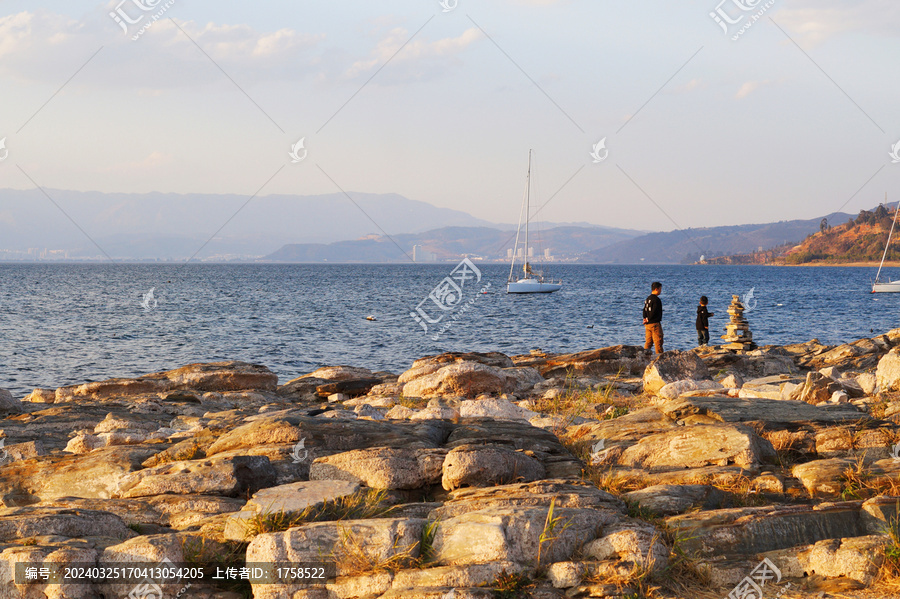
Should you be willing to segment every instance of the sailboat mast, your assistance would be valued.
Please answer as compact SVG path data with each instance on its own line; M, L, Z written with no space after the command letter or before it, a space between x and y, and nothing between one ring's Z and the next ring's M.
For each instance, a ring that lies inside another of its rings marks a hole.
M526 201L525 224L525 241L524 252L525 256L524 261L524 272L527 278L529 271L529 254L529 231L530 209L530 182L532 163L532 149L529 150L527 179L526 184Z
M895 216L892 222L892 226L890 230L888 239L885 245L885 249L883 255L878 271L876 275L876 283L879 279L880 273L882 269L890 243L892 238L892 234L896 223L897 217L897 213L900 212L900 205L899 203L897 209L895 212ZM887 203L887 193L885 193L885 206Z

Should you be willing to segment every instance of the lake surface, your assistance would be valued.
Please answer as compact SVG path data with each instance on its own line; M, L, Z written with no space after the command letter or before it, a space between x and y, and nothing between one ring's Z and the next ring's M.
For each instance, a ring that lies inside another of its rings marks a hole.
M694 321L699 295L710 297L712 343L720 343L732 294L746 296L753 290L746 316L758 344L785 344L817 338L824 343L841 343L900 327L900 294L869 294L875 268L726 266L554 266L546 273L565 282L562 291L548 295L506 295L507 265L479 265L480 275L464 281L459 304L452 285L446 283L456 265L268 265L0 264L0 386L21 397L35 387L53 387L114 377L129 377L176 367L193 362L235 359L268 365L284 382L323 365L345 364L401 373L416 358L445 351L499 351L513 355L534 349L568 352L619 344L644 344L640 310L653 280L663 281L665 349L687 349L696 343ZM411 315L418 305L429 319L445 316L426 331ZM452 310L443 310L428 297L437 288L436 297Z

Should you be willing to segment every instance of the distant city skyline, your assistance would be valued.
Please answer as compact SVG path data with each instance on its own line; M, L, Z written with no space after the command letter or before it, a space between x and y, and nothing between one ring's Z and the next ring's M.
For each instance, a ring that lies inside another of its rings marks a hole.
M744 2L755 10L743 12L734 0L600 4L581 0L500 0L448 3L400 0L391 3L270 1L263 5L172 0L130 0L77 5L71 2L6 0L0 13L0 188L113 192L232 193L249 199L276 194L393 193L495 222L514 222L520 206L528 149L535 149L534 205L543 219L654 231L808 218L840 210L851 213L900 196L900 160L894 159L900 138L900 85L893 62L900 45L900 5L882 0ZM241 230L242 213L210 215L227 230Z

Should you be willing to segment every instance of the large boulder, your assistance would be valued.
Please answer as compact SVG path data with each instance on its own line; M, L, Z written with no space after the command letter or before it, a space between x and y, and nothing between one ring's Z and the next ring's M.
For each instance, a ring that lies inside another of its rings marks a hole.
M656 395L666 384L678 381L689 380L710 380L710 374L704 362L693 351L675 351L665 352L652 361L645 369L643 377L643 389L645 393Z
M546 470L541 462L523 452L499 447L489 447L469 445L464 445L452 449L447 455L443 462L442 486L448 491L465 486L486 486L511 483L521 481L528 482L545 478Z
M99 510L31 506L0 509L0 542L33 537L59 536L73 538L96 537L105 537L123 540L136 536L135 532L128 528L121 518L111 513Z
M441 480L442 466L446 453L444 449L413 449L380 447L340 453L315 459L310 468L310 480L340 480L363 484L368 487L382 489L416 489L437 483Z
M762 461L776 457L771 442L761 438L751 429L742 425L720 424L708 424L679 428L645 437L624 451L619 459L619 464L647 470L662 469L696 468L711 465L725 466L732 463L746 469L758 468Z
M403 390L403 394L408 397L419 397L437 395L449 395L467 397L475 397L482 394L500 394L506 391L507 385L507 377L503 369L475 362L458 362L442 367L432 373L426 374L405 383Z
M877 390L883 393L900 390L900 348L894 348L879 360L876 371L876 380Z
M461 402L459 408L459 416L465 418L491 418L497 420L529 420L538 416L538 414L514 404L507 399L495 398L475 400L469 400Z
M13 396L9 391L0 388L0 413L19 413L23 411L23 407L21 402L15 398Z
M661 535L653 525L639 520L626 519L604 529L601 537L591 542L584 547L584 552L587 556L599 560L613 559L626 561L651 572L661 572L668 566L670 550L664 542Z
M146 567L152 565L162 567L177 567L185 562L184 548L184 539L177 534L161 534L136 537L125 542L107 547L98 558L98 566L109 568L123 568L139 566ZM103 587L104 594L109 593L113 597L173 597L183 590L184 584L179 578L149 577L140 581L112 582ZM156 588L160 589L160 594L153 594Z
M237 456L202 460L175 462L138 471L122 478L116 495L125 498L150 496L166 494L213 494L229 496L237 496L274 485L276 481L276 473L268 458L263 456Z
M498 368L510 368L516 366L510 358L504 354L497 352L482 353L472 352L463 353L457 352L449 352L433 356L428 356L414 361L410 368L399 376L398 382L406 383L421 376L435 372L445 366L456 363L464 362L477 363Z

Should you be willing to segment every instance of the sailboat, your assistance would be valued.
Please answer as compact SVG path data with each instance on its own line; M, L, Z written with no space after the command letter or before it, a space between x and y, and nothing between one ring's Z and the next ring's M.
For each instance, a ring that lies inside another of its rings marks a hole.
M893 231L895 227L897 219L897 214L900 213L900 204L898 204L885 248L884 252L872 289L872 293L879 293L900 292L900 281L879 282L880 274L891 242ZM885 206L887 203L887 195L885 195Z
M529 261L529 233L531 176L532 172L532 150L529 150L527 179L524 199L516 236L507 288L507 293L518 294L543 293L550 293L560 290L562 286L561 282L545 280L541 272L534 272ZM525 222L524 237L524 251L523 278L514 277L516 257L519 246L519 236L522 227L523 213Z

